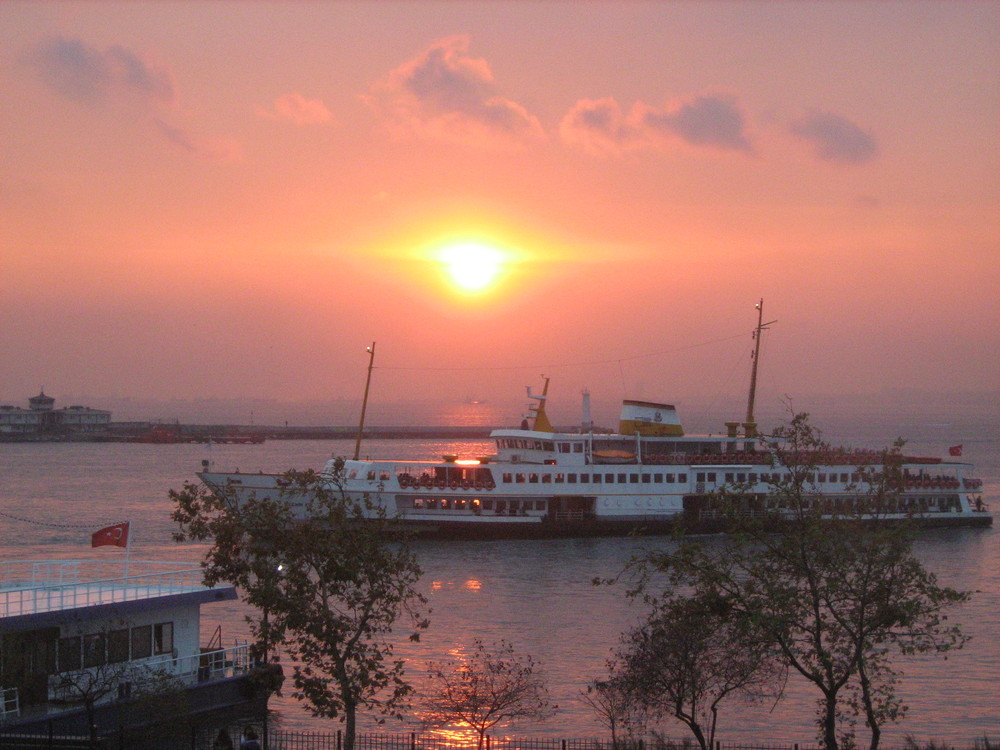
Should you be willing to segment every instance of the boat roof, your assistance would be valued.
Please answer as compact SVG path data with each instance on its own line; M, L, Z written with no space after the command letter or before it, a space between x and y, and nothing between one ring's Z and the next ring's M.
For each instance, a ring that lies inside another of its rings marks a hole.
M0 563L0 629L11 631L55 626L66 623L68 619L79 621L117 618L166 607L195 606L208 602L233 600L238 597L233 586L206 587L202 582L202 568L197 564L131 561L127 572L122 562L117 564L118 570L95 561L43 560Z

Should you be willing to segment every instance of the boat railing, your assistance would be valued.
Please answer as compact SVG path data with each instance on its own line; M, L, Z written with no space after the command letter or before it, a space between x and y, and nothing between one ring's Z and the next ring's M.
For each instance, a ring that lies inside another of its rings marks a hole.
M81 607L145 599L157 596L203 590L202 571L198 564L145 562L133 561L127 572L120 562L117 571L108 569L106 565L92 565L85 561L55 561L0 562L0 618L19 615L57 611Z
M19 693L18 688L0 688L0 719L5 719L9 717L16 717L20 715Z
M559 522L572 522L589 521L594 519L595 515L593 511L581 510L560 510L551 513L552 520Z

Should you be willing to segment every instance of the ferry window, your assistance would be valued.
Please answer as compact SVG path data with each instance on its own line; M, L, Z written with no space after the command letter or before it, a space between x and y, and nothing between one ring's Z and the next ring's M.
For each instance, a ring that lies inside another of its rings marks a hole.
M128 629L122 629L109 632L107 644L108 650L108 663L119 663L129 660L129 633Z
M639 483L639 475L635 473L633 473L629 475L629 481L632 483Z
M510 473L503 473L502 477L502 481L505 483L511 483L512 481L512 476L514 476Z
M615 483L615 474L606 474L604 476L605 480L605 484L606 483L612 484Z
M574 485L577 481L577 474L575 473L569 473L567 479L568 479L568 483L574 483Z
M574 443L573 446L573 452L576 453L582 453L583 451L583 444L581 443Z
M492 510L494 502L492 499L485 499L482 503L483 509L488 510Z
M540 511L544 511L545 509L545 501L543 500L536 500L535 503L535 509Z
M551 483L552 479L552 475L548 473L541 475L541 482L544 483Z
M554 442L550 441L543 441L543 449L546 451L554 451Z
M732 483L734 480L734 474L730 472L726 472L728 473L725 473L725 479L724 481L728 483Z
M383 481L388 481L390 478L390 472L387 470L383 470L379 472L379 479Z
M758 475L755 473L750 473L749 476L749 482L752 483L757 483L758 479Z
M520 507L520 500L511 500L509 504L509 515L516 515ZM498 511L499 509L499 503L498 505Z
M580 475L580 482L583 483L589 483L590 481L590 475L586 473Z
M466 506L467 501L464 499L457 499L454 503L454 508L457 510L464 510Z
M154 653L159 654L171 653L173 649L173 622L166 622L153 625L153 633Z
M518 483L525 483L526 481L526 474L524 473L517 473L515 476L515 482Z
M814 484L816 475L812 472L809 472L807 476L807 481Z
M105 663L106 658L105 651L105 638L103 633L86 634L83 638L83 668L99 666Z
M858 482L860 478L859 473L852 473L851 476L851 482L856 483Z
M480 499L476 498L471 501L471 507L473 511L478 513L481 505Z
M450 502L448 498L444 498L442 499L441 500L441 506L440 504L441 509L446 510L450 507Z
M538 483L539 481L539 475L536 473L532 473L530 474L529 475L529 483Z
M600 474L594 474L592 479L593 483L598 484L602 483L602 475Z
M556 473L555 476L555 483L563 483L565 480L564 474L560 473Z
M705 473L703 472L698 472L696 475L696 481L699 482L703 483L705 480Z
M737 481L742 483L747 481L747 477L746 473L740 472L741 473L737 473Z
M437 509L438 505L438 499L427 499L426 504L427 509Z
M821 483L825 483L827 481L827 477L826 473L819 473L818 477L818 481Z
M677 478L678 482L682 483L686 483L688 481L686 473L681 473L677 475Z
M424 498L413 498L413 509L422 509L424 506Z
M131 629L131 659L136 659L145 658L150 656L152 652L152 626L147 625Z
M81 657L82 639L78 636L74 637L60 638L58 645L58 667L59 671L68 671L80 669L82 664Z
M539 440L535 440L534 443L534 449L537 450L542 450L542 442Z
M715 472L709 472L707 475L707 481L711 482L715 482L717 481L717 477Z
M370 480L374 480L375 478L375 470L371 470L367 472L367 479Z
M841 473L840 476L840 481L843 483L847 483L850 481L849 474L847 473Z
M564 453L570 453L570 444L565 442L561 442L558 444L559 452Z
M658 484L663 482L664 480L664 475L660 473L655 473L653 476L653 482Z
M646 483L646 484L650 483L652 478L650 474L644 472L641 476L642 483Z
M623 483L623 484L627 482L627 475L623 473L619 473L618 475L617 473L617 479L618 483Z

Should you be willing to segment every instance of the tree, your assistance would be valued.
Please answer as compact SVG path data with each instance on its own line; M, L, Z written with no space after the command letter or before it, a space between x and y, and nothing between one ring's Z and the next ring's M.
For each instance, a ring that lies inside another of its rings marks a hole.
M619 677L619 664L615 659L608 662L608 670L611 675L608 679L593 679L581 693L581 698L593 711L602 725L611 732L612 748L617 750L645 727L646 716L639 702L635 700L626 681Z
M648 591L654 574L664 574L667 595L715 598L746 636L738 642L741 648L774 647L786 664L820 691L817 714L820 742L829 750L854 746L858 719L870 729L870 750L878 749L883 723L900 719L906 711L895 691L898 675L892 664L892 653L944 653L965 643L960 628L947 624L947 609L966 600L969 595L940 585L912 554L912 527L904 522L886 522L885 513L898 507L900 443L877 458L859 456L859 480L852 489L853 503L832 507L811 483L819 465L845 453L828 446L803 413L775 432L771 450L775 471L770 477L775 509L763 519L743 512L754 499L749 485L720 491L717 500L727 511L732 534L724 544L710 545L688 539L675 551L650 554L637 566L641 572L637 592Z
M776 649L764 639L754 637L746 632L747 624L742 618L731 617L726 599L702 594L671 596L655 604L646 620L623 637L623 643L611 665L611 684L651 717L669 715L687 726L703 750L714 747L719 707L724 699L733 696L746 700L755 700L778 695L785 676Z
M486 732L502 722L547 718L555 708L548 703L546 687L535 673L536 665L530 655L520 656L515 653L511 644L503 640L489 649L480 639L474 639L472 654L458 660L447 667L431 664L429 670L430 692L425 701L424 722L432 726L442 726L454 724L470 727L477 733L479 750L483 749Z
M288 472L282 479L282 497L277 500L238 497L230 488L207 488L189 483L180 491L170 493L175 505L173 516L181 528L174 539L212 542L203 562L205 583L227 581L242 589L244 599L261 613L248 618L259 652L273 661L277 647L284 647L293 662L293 696L305 700L313 715L341 719L345 724L345 750L353 750L358 709L370 709L381 715L397 715L413 689L403 678L403 660L393 659L392 628L404 614L412 627L410 638L416 641L428 622L417 610L427 602L415 587L422 573L396 525L366 499L356 500L341 490L342 461L333 475L318 476L315 472ZM308 501L307 520L293 520L289 500Z

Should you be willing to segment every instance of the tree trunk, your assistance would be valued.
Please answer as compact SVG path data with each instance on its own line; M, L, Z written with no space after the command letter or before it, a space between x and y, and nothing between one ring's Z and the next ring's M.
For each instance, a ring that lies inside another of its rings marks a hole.
M824 691L824 711L822 720L823 738L823 742L824 750L838 750L838 743L836 731L836 712L837 702L835 693L828 693Z
M343 750L354 750L356 734L356 705L352 703L345 703L344 711L345 719L344 745Z

